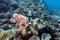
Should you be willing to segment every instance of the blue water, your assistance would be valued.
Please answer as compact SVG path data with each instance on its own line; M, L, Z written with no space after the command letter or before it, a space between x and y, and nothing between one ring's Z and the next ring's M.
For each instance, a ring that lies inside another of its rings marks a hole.
M47 5L48 5L48 9L53 10L60 10L60 0L44 0Z

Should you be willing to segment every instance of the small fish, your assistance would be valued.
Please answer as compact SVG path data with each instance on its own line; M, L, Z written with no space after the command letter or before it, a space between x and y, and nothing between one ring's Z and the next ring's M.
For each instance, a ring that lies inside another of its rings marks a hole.
M20 24L26 25L27 23L27 18L24 16L20 14L16 13L14 14L13 15L14 20L15 19L17 23L22 23Z

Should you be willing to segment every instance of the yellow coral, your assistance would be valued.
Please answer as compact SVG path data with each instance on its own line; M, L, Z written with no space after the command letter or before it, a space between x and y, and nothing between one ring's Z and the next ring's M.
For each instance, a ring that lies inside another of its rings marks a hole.
M11 35L7 32L5 31L3 32L1 32L0 35L0 40L2 40L7 37Z

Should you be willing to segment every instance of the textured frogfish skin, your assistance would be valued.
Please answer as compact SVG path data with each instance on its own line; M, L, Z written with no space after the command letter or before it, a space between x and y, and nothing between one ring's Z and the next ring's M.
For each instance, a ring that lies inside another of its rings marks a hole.
M15 13L14 15L13 13L13 17L17 22L18 23L22 23L20 24L26 25L27 24L27 20L26 17L20 14Z

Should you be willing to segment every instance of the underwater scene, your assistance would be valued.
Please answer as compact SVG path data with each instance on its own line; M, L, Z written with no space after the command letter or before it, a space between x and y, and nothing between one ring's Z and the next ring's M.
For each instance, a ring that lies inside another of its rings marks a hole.
M58 0L0 0L0 40L60 40L60 1Z

